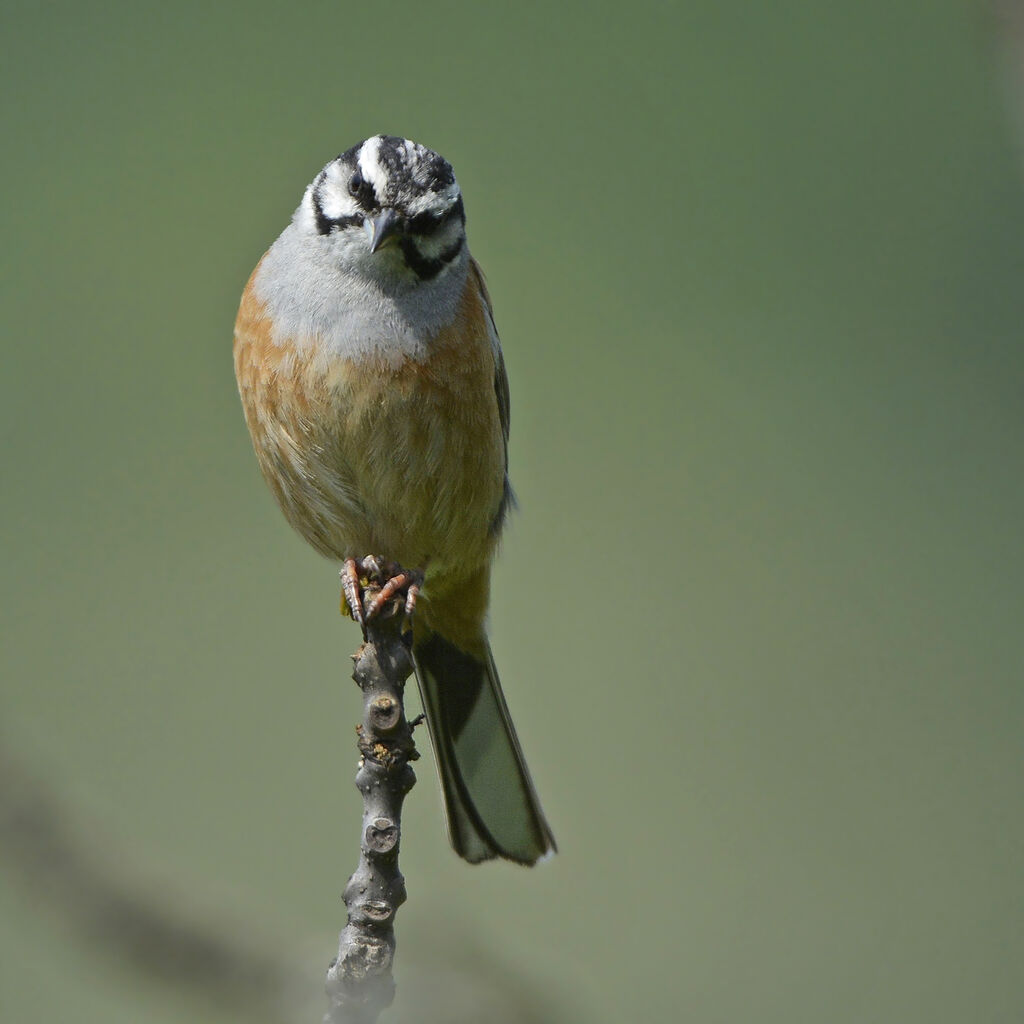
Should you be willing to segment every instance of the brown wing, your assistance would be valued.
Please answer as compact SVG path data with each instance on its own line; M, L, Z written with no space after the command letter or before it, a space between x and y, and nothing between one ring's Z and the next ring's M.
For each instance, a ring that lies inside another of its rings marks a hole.
M482 270L476 260L470 259L470 268L484 301L484 305L491 325L494 345L495 375L494 385L505 448L505 475L503 496L492 526L493 533L499 532L509 511L515 504L515 497L508 476L508 444L510 432L510 396L508 380L499 338L493 314L493 307Z

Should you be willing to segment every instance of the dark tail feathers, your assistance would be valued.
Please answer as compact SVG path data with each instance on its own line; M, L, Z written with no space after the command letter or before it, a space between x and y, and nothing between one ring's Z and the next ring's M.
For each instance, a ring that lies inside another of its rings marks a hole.
M501 688L488 646L485 661L468 654L435 633L429 631L417 639L413 650L416 674L434 748L452 846L461 857L473 863L499 857L530 865L557 848L537 798Z

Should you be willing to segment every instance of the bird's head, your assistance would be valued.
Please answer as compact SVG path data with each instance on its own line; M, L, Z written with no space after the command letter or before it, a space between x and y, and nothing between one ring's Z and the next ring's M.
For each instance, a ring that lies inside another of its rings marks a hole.
M436 153L412 141L379 134L346 151L326 165L306 191L295 218L296 227L330 249L330 257L347 269L381 281L411 285L435 279L460 261L465 249L465 215L461 194L450 164Z

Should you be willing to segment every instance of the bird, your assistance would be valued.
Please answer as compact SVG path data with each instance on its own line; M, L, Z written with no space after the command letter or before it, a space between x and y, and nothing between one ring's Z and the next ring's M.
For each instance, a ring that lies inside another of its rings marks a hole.
M351 614L360 622L377 608L360 608L355 579L374 554L408 570L388 583L389 592L404 587L412 620L412 658L437 765L450 841L457 854L473 864L498 857L531 866L557 850L501 689L486 630L491 568L514 496L508 479L509 385L483 272L468 250L463 196L450 163L428 147L394 136L376 134L331 159L309 184L290 222L262 257L245 286L234 330L234 365L245 417L262 474L289 523L319 554L340 562Z

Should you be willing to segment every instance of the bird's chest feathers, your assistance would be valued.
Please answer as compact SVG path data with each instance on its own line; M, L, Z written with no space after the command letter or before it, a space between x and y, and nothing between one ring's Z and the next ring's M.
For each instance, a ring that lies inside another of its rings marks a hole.
M350 457L367 475L366 486L388 488L400 478L401 486L432 490L435 501L447 493L458 493L462 500L490 501L492 493L500 495L504 464L504 454L494 389L494 358L485 337L461 334L457 326L436 335L423 359L406 358L397 364L385 359L332 359L325 382L341 421L339 427Z

